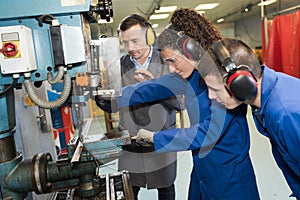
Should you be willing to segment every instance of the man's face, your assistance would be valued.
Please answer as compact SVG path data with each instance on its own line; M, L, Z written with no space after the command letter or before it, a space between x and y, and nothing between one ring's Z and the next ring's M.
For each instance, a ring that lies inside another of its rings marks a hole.
M133 58L137 60L142 58L145 56L147 56L147 52L149 48L146 41L146 32L145 34L146 29L141 27L139 24L138 24L131 27L125 31L120 31L120 36L122 43L123 43L126 50Z
M195 68L196 62L188 59L179 52L179 51L171 49L163 49L161 52L164 62L169 66L170 70L170 71L174 71L178 74L184 78L188 78L192 73Z
M224 105L227 109L233 109L240 105L242 102L239 101L228 93L230 92L226 90L224 82L221 81L214 76L212 75L207 75L204 79L205 83L206 82L208 89L208 97L211 99L215 99L220 103Z

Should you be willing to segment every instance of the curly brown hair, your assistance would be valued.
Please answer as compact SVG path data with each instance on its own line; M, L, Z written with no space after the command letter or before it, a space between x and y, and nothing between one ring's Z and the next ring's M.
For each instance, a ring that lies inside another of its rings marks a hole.
M202 54L206 51L210 51L211 45L216 41L222 39L221 33L215 25L208 19L204 16L200 14L196 11L192 9L186 8L180 8L175 10L172 15L170 20L170 24L161 32L157 39L157 46L159 50L162 50L168 48L175 50L182 51L183 50L181 42L179 42L183 37L188 37L197 42L199 45L198 49L200 54Z
M206 49L210 48L213 43L214 42L218 40L222 39L221 33L220 32L216 26L207 18L203 15L199 13L195 10L187 8L181 8L176 10L175 10L171 17L170 22L172 24L175 26L176 30L181 31L185 34L193 39L199 43L202 47L202 48Z

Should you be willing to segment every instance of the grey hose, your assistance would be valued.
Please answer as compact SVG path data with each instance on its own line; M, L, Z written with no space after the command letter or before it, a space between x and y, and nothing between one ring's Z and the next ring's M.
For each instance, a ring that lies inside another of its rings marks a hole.
M56 77L54 79L52 76L52 72L48 72L47 77L47 81L51 84L55 84L59 82L62 78L64 74L64 66L59 66L58 68L58 72Z
M60 107L65 103L68 98L70 94L71 88L71 77L69 74L65 74L64 77L64 87L62 93L58 99L54 101L50 102L44 101L39 98L36 94L33 87L32 82L28 79L24 80L23 82L27 91L28 94L32 101L38 106L42 108L49 109Z

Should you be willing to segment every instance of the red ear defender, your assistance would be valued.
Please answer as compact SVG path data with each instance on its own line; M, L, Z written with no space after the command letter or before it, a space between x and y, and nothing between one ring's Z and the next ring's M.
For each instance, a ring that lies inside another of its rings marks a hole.
M179 48L184 56L191 60L197 61L200 60L204 51L200 44L196 41L190 37L186 35L183 31L177 30L175 26L173 24L169 24L166 28L167 29L173 30L177 32L178 38L176 42L177 47Z
M240 65L238 68L232 60L230 56L229 52L225 46L224 45L222 41L217 41L212 45L212 49L217 58L224 68L226 70L227 74L226 84L230 92L237 100L242 101L249 100L253 98L257 93L257 81L247 65Z
M181 30L178 34L179 37L176 43L176 45L180 48L183 55L187 57L188 59L196 61L200 60L202 56L203 50L199 43L183 33Z
M243 66L235 69L230 72L229 71L228 77L226 83L228 87L229 90L234 97L240 101L243 101L251 99L257 94L257 82L256 80L250 71L248 71L247 67Z
M189 42L189 38L187 36L182 43L182 51L183 53L188 59L193 60L194 60L193 57L189 52L186 47L188 42Z

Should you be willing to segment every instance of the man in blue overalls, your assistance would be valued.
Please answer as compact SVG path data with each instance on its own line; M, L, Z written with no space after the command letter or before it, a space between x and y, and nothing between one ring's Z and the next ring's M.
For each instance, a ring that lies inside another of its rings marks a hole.
M275 159L293 193L293 196L300 200L300 105L300 97L297 91L300 86L300 80L296 78L273 70L264 65L260 66L259 62L255 54L248 45L241 41L236 39L224 39L214 44L214 51L222 65L218 64L208 70L200 67L198 69L205 81L209 89L209 97L218 101L223 104L229 109L234 109L242 104L251 104L253 117L258 131L270 139L272 148L272 152ZM229 58L232 62L228 65L224 65L223 61ZM228 67L229 65L234 67Z

